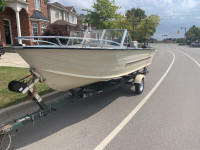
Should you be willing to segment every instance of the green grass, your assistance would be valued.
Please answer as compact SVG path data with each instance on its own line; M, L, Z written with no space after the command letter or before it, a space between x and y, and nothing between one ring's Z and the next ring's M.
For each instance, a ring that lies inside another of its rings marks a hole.
M24 68L8 67L0 67L0 109L8 107L12 105L14 105L28 100L28 98L27 94L18 93L9 91L8 89L8 85L10 81L14 80L18 80L26 76L30 73L28 68ZM52 89L48 87L45 83L39 83L36 85L36 89L40 96L53 91Z

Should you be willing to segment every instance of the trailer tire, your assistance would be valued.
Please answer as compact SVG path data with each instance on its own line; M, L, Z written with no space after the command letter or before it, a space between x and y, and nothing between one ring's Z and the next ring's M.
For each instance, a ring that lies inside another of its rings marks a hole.
M141 81L141 83L135 83L135 93L139 95L140 94L143 92L144 88L144 77Z

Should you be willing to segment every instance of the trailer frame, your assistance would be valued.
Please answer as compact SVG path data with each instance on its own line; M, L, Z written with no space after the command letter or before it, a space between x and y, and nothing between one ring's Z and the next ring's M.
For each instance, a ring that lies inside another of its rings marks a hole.
M27 93L32 96L32 100L38 105L40 109L39 110L29 114L27 114L19 118L14 121L4 125L0 126L0 137L12 131L16 130L30 122L34 123L36 119L41 119L46 116L47 116L48 113L54 112L59 108L66 104L71 103L77 102L81 99L97 94L110 91L119 87L123 84L135 85L140 84L139 81L144 81L145 76L148 72L146 68L145 66L142 71L137 71L125 76L120 77L120 78L102 82L99 82L84 86L74 89L68 91L72 94L67 96L60 98L55 102L48 103L44 103L42 99L36 91L35 93L34 86L39 82L43 82L46 80L40 76L36 71L34 68L30 68L30 70L31 74L25 77L18 81L13 81L17 84L18 83L27 84L27 86L22 88L23 87L20 88L16 91L15 89L11 88L13 91L23 93L23 94ZM32 77L29 81L29 83L23 83L25 78L29 78L27 77ZM144 86L142 90L142 91L138 92L136 90L136 94L141 94L142 92L144 88ZM11 83L12 87L13 85L12 80Z

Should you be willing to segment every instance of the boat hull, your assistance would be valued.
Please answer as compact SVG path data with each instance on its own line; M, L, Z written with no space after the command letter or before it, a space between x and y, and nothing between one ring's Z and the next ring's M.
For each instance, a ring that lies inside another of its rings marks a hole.
M56 90L63 91L89 84L101 81L105 81L120 77L121 76L127 75L151 64L154 53L154 49L118 49L105 49L107 50L99 49L67 49L69 48L61 49L53 48L55 49L30 48L23 48L21 49L17 49L17 51L22 58L32 67L36 68L36 70L42 77L46 79L45 82L51 88Z

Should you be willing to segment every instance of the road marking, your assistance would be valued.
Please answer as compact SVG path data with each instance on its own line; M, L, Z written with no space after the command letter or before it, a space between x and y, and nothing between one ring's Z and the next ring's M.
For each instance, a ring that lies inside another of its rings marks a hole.
M152 89L138 105L133 109L130 113L116 128L101 142L94 150L101 150L105 148L111 141L125 126L134 116L141 108L147 101L156 90L162 82L167 75L170 70L171 69L173 65L175 60L175 56L173 52L171 51L170 51L173 56L173 59L170 65L166 71L160 79Z
M186 53L185 52L179 51L180 52L184 54L194 61L200 68L200 64L192 57Z

